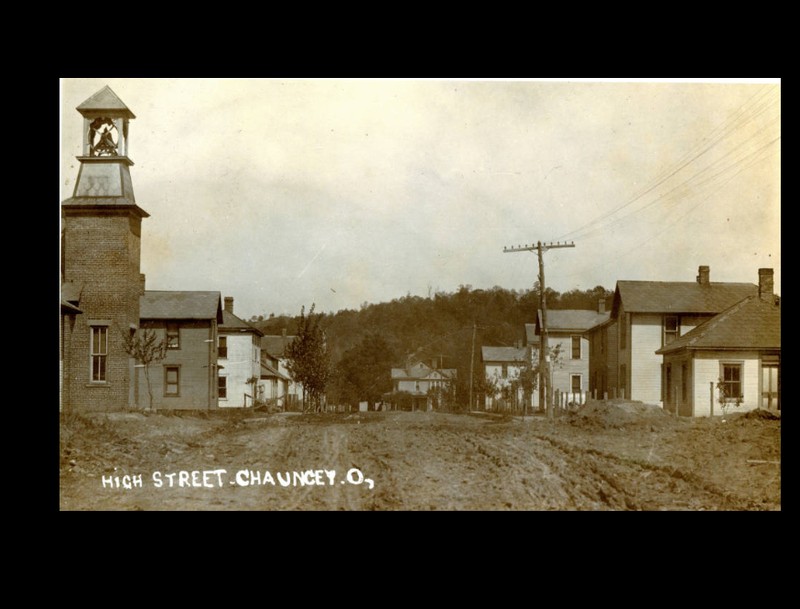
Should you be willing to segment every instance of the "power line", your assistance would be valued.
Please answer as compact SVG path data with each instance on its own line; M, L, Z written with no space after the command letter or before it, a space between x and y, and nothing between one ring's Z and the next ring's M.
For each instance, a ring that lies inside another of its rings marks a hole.
M764 134L756 134L738 145L723 156L666 192L658 196L657 198L625 215L615 219L610 222L580 234L581 238L585 238L589 235L606 230L610 227L615 225L628 219L632 216L649 208L663 199L668 201L671 195L677 191L684 189L703 174L713 169L745 144L756 137ZM778 136L752 152L741 158L734 160L731 164L704 180L699 182L693 186L700 187L704 186L726 172L731 170L744 161L780 140L782 136Z
M652 241L660 236L678 223L708 200L713 195L721 190L737 176L744 171L766 158L766 155L761 158L753 158L744 166L718 186L706 196L674 221L654 234L649 236L632 247L612 257L605 260L604 265L598 265L587 269L583 269L579 272L570 273L565 275L561 275L562 278L572 277L596 270L608 263L615 261L627 255L647 243ZM781 138L776 139L759 149L756 153L762 152L774 144L776 140Z
M682 160L692 152L687 153L678 161L677 166L673 166L664 177L656 178L654 183L622 204L578 228L560 236L559 239L576 235L584 229L593 226L627 207L660 185L706 153L718 143L739 129L748 122L765 111L774 102L770 102L761 108L744 122L736 118L731 126L718 126L694 148L700 147L702 143L711 138L711 142L693 155L687 160ZM752 96L736 113L743 114L743 110L753 98ZM723 131L719 136L711 136L722 127ZM729 118L727 122L733 122Z

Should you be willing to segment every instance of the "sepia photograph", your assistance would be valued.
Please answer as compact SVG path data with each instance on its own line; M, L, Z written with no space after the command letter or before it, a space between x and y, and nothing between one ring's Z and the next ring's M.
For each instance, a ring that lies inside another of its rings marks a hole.
M59 507L61 511L781 511L781 79L386 79L300 78L247 79L64 78L60 80L59 429Z

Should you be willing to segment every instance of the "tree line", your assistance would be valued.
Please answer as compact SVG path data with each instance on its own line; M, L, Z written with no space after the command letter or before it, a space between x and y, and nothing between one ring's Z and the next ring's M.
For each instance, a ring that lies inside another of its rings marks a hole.
M539 282L530 290L508 290L498 286L484 291L465 284L453 293L438 292L428 298L409 295L384 303L362 305L359 310L346 309L335 313L314 313L313 304L307 315L304 307L296 317L268 315L251 318L250 322L266 334L279 334L283 331L298 338L288 349L295 379L302 382L306 378L313 405L319 409L323 394L329 404L356 404L361 401L375 402L392 389L391 368L401 368L419 361L438 367L456 370L455 403L468 403L470 388L470 371L474 337L475 386L479 389L484 381L480 357L480 346L512 346L524 344L525 324L535 323L539 302ZM614 292L599 285L589 290L573 290L563 293L547 288L548 309L596 309L601 298L609 311Z

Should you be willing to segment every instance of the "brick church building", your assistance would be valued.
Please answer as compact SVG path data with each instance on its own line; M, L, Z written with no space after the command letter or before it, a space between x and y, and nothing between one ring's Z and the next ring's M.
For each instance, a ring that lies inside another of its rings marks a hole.
M142 220L150 215L136 203L130 173L133 163L128 154L129 121L136 117L109 87L104 87L76 108L83 118L83 145L79 171L73 195L62 202L61 246L60 375L61 410L103 411L145 407L142 368L125 350L125 334L134 335L140 327L141 306L153 308L154 297L145 292L145 278L140 269ZM172 301L157 307L158 319L176 335L169 339L169 357L165 362L151 365L150 376L158 380L160 408L217 408L217 324L222 322L221 295L217 292L205 292L203 314L187 311L187 299L178 294ZM205 327L195 336L187 330L198 326ZM183 342L174 338L184 332Z

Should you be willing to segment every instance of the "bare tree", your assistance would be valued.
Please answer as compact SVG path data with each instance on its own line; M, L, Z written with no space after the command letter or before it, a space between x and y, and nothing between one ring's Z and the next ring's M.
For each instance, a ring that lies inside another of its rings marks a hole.
M159 362L166 358L168 345L166 338L159 338L158 334L152 329L141 329L131 333L122 332L125 351L138 362L143 367L147 386L149 401L149 409L152 410L153 402L153 396L149 372L151 364Z

